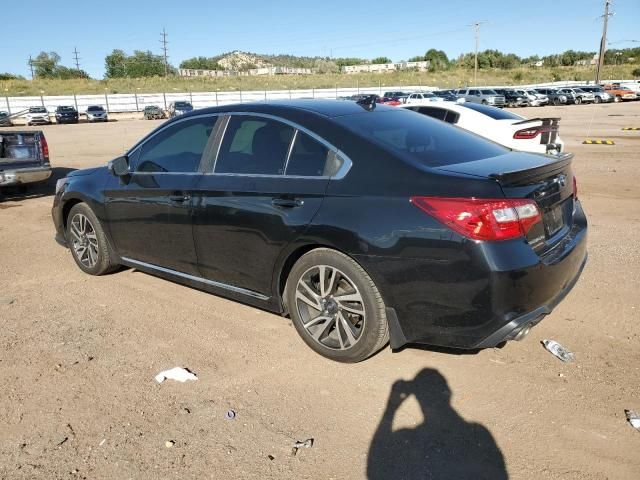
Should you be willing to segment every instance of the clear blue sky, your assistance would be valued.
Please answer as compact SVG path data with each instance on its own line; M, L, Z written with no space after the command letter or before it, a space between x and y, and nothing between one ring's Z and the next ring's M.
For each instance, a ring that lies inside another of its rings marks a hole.
M4 40L0 48L0 72L7 71L28 76L27 58L44 50L57 52L62 58L62 64L72 66L74 46L79 50L81 67L94 77L102 78L104 71L104 57L116 47L131 53L135 48L160 53L160 33L164 25L168 34L170 62L176 66L184 59L195 56L211 56L236 49L258 53L284 53L313 56L355 56L369 58L384 55L395 61L423 53L430 48L443 49L451 58L474 49L473 31L467 25L476 20L489 21L481 27L480 49L497 49L523 56L556 53L569 49L597 51L602 26L603 0L542 0L520 2L491 0L445 1L421 0L378 2L324 0L318 1L238 0L231 2L208 0L171 1L165 0L56 1L52 0L3 0L2 5L2 31ZM640 46L624 40L640 40L640 0L615 0L611 9L617 14L609 21L609 49Z

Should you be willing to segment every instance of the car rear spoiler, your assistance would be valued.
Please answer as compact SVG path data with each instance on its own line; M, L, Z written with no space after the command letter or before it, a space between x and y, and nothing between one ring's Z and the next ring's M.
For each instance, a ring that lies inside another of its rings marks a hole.
M554 122L559 122L561 118L562 117L549 117L541 118L543 117L540 117L536 118L527 119L517 122L513 123L513 125L519 125L534 121L551 122L556 121Z
M550 161L540 166L525 170L521 170L509 172L492 173L488 175L491 178L496 180L503 185L507 185L521 182L524 180L531 179L542 175L546 176L551 172L558 170L561 170L570 164L574 156L574 153L562 153L552 156L546 156Z

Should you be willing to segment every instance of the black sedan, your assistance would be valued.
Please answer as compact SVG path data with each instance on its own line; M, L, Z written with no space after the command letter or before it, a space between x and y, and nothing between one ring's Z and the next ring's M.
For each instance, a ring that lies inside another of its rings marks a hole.
M56 122L60 124L65 123L78 123L79 117L77 110L72 106L58 106L55 111Z
M389 341L393 349L412 342L463 348L491 347L523 336L561 301L576 282L586 261L587 222L579 201L569 155L553 157L512 151L442 122L414 112L383 105L335 101L303 100L234 105L199 110L164 123L107 166L77 171L58 182L52 211L58 242L68 246L78 267L90 275L106 274L124 265L288 316L308 346L330 359L348 362L365 360Z

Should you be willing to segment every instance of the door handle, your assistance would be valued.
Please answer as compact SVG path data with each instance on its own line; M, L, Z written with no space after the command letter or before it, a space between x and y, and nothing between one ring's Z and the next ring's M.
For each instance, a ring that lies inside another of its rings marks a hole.
M169 196L169 201L173 203L184 203L188 202L191 198L191 196L187 194L175 194Z
M281 198L272 198L272 205L279 207L286 208L292 208L301 207L304 203L303 199L293 198L279 197Z

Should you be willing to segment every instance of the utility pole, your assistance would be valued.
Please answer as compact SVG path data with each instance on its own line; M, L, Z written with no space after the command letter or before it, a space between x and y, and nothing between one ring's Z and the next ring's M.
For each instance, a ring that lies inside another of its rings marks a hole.
M475 31L475 50L474 73L474 86L477 86L478 57L479 40L480 34L480 25L488 22L485 21L476 21L468 26L474 27Z
M160 42L162 46L164 61L165 78L167 77L168 73L168 58L167 51L168 53L167 44L168 44L167 39L167 34L164 27L163 26L163 30L161 33L161 38Z
M605 8L603 18L603 32L600 44L599 55L598 61L596 69L595 83L597 86L600 82L601 73L604 61L604 57L606 48L606 41L608 21L609 16L614 15L611 13L609 13L609 6L612 0L605 0Z
M30 68L31 74L31 78L33 81L34 77L33 60L31 54L29 57L28 64Z
M78 54L77 47L74 47L74 56L76 67L77 70L80 71L80 67L79 63L80 57L79 59Z

